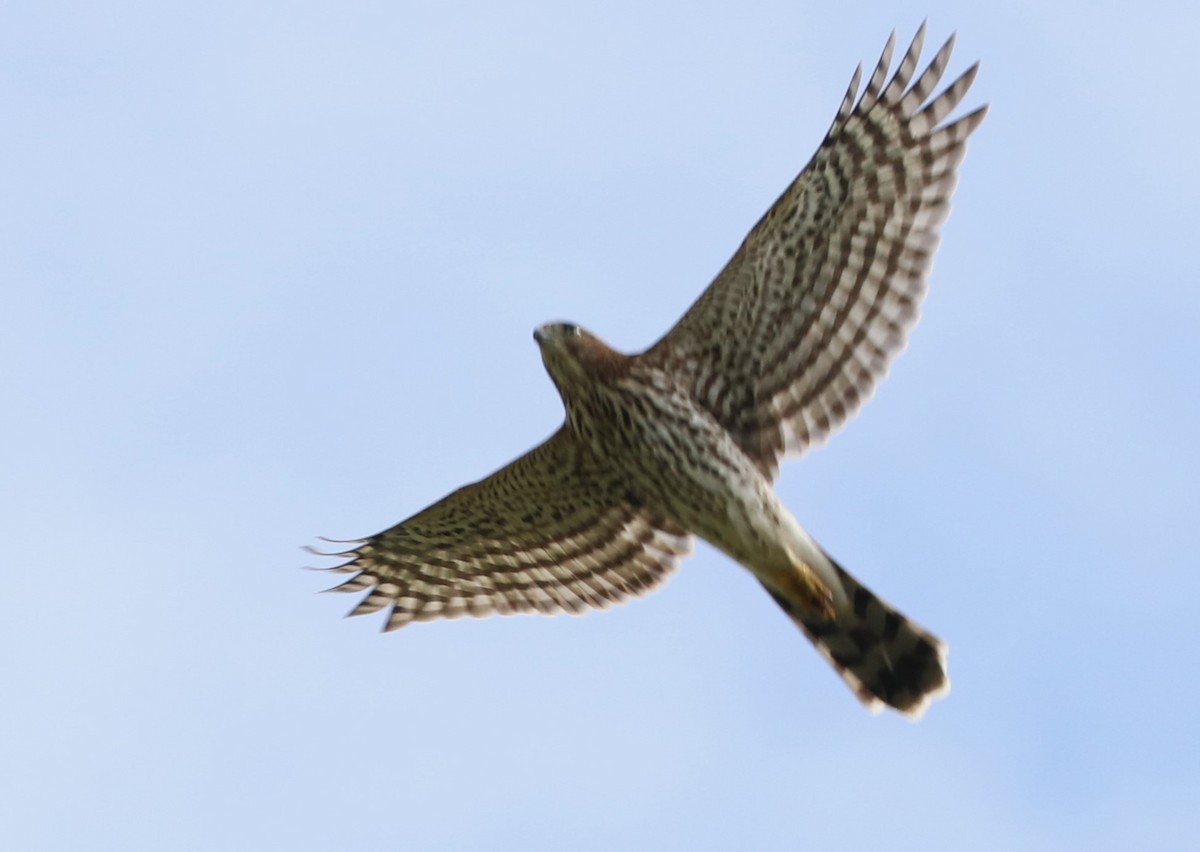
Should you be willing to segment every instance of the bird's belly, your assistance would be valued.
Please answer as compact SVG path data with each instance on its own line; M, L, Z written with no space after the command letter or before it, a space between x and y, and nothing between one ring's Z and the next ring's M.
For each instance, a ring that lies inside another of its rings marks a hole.
M632 451L608 456L619 459L634 495L649 507L663 513L749 568L789 562L780 531L791 517L779 502L770 484L727 434L720 432L704 441L693 435L650 435L633 443Z

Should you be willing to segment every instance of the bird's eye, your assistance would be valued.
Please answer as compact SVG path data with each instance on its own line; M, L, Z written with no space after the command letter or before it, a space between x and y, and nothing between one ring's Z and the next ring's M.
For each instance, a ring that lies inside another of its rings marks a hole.
M574 324L565 324L564 329L565 333L570 336L577 337L581 334L581 330L579 326Z

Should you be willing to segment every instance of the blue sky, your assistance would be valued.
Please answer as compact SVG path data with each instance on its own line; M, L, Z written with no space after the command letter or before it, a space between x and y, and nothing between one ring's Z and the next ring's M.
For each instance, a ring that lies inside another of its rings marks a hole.
M0 9L0 391L0 508L6 521L6 577L0 592L0 832L8 849L808 849L1197 848L1200 777L1196 640L1200 316L1194 43L1200 16L1193 4L950 4L472 3L210 4L13 2ZM556 428L562 412L529 333L542 320L573 318L625 350L647 346L690 304L821 140L857 61L873 62L892 27L904 42L928 14L931 49L958 30L952 73L984 60L967 105L993 104L971 144L919 327L875 399L828 446L786 466L778 490L803 523L846 567L949 642L954 691L918 724L866 714L749 576L705 545L660 592L602 615L439 622L380 637L378 617L341 621L350 599L313 594L328 584L299 545L376 532L524 451Z

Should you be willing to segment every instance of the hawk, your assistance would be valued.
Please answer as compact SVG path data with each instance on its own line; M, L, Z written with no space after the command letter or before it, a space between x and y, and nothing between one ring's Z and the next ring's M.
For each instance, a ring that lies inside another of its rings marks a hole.
M890 606L848 573L805 532L771 488L781 458L822 442L852 416L886 372L914 323L968 136L984 119L986 106L944 123L976 78L977 63L933 97L953 49L951 37L913 83L925 33L923 24L892 77L888 77L895 40L893 33L860 98L861 64L817 153L752 230L706 291L664 337L639 355L620 354L575 323L542 324L533 334L566 411L564 424L548 440L481 481L470 484L384 532L355 542L335 556L348 560L328 570L354 575L333 590L366 593L351 615L387 609L386 631L431 619L525 612L582 612L644 593L664 581L699 536L748 569L869 709L892 708L915 719L947 686L944 643Z

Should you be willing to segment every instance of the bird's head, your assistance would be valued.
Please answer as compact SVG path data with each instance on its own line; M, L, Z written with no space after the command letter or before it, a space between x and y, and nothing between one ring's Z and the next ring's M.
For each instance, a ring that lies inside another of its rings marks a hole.
M555 322L542 325L535 329L533 335L539 346L546 369L562 394L567 389L604 379L613 375L628 359L576 324L564 322Z

